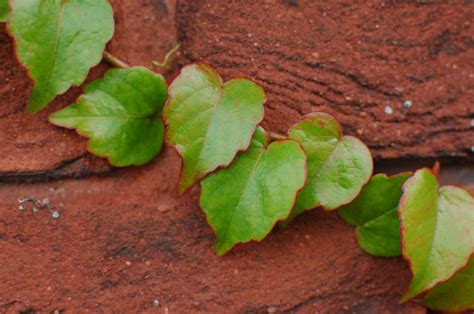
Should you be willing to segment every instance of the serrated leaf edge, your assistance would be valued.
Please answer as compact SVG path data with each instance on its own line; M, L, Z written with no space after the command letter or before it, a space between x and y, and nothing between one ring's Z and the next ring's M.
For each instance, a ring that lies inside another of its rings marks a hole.
M225 84L234 80L243 79L251 81L262 90L264 97L262 104L262 116L257 123L249 138L248 143L245 144L243 149L236 150L234 157L231 161L221 166L216 167L200 178L193 178L193 184L181 191L180 194L185 194L200 182L211 174L219 170L227 168L230 166L239 152L245 153L249 148L255 133L259 125L263 120L265 113L265 104L267 101L267 97L262 87L252 79L244 76L237 76L225 82L223 80L221 75L213 67L206 63L197 61L188 64L184 67L182 67L176 77L177 78L181 75L184 68L191 65L204 66L210 69L217 74L221 83L221 88L223 89ZM184 171L184 161L182 152L178 149L177 145L170 144L168 140L168 132L170 123L165 116L165 112L166 112L173 94L171 91L172 86L176 83L176 78L168 87L168 98L163 108L162 119L165 126L164 137L164 141L166 146L175 150L180 158L180 172L179 179L177 183L178 189L179 191L179 183Z
M52 116L56 113L65 109L71 105L66 106L58 111L53 113L48 116L48 122L56 126L68 129L73 130L79 135L88 139L86 146L86 150L91 154L98 157L106 159L108 163L112 166L117 168L121 168L131 166L141 166L149 162L155 158L161 153L163 149L163 145L165 137L165 128L163 134L163 140L160 148L155 156L151 160L140 163L132 163L124 166L118 164L111 160L111 158L108 153L101 154L97 153L91 148L92 140L93 140L89 135L77 128L66 126L52 121ZM85 86L82 94L77 97L73 104L77 103L83 98L87 95L86 90L89 84L99 81L103 80L114 71L120 71L121 69L112 68L105 73L104 76L99 79L95 80L91 82ZM153 71L152 71L145 67L139 66L135 66L128 69L139 68L146 69L162 79L166 84L166 81L162 75ZM150 120L161 120L161 113L150 118ZM164 124L162 120L163 126L164 128Z
M303 189L306 184L307 180L307 159L306 154L302 146L298 141L291 139L282 139L271 142L267 143L267 147L263 148L263 155L267 150L268 146L273 143L280 142L296 142L300 148L303 153L305 158L304 167L304 180L301 186L296 191L294 198L293 203L286 217L275 221L272 226L267 233L263 236L261 240L250 239L246 241L236 243L232 247L227 250L223 252L217 252L217 248L215 248L215 251L218 256L222 256L226 254L235 249L235 247L251 242L260 242L264 240L274 229L278 222L283 221L288 218L296 203L299 192ZM214 235L214 237L217 237L216 233L208 219L206 214L206 223L208 224ZM205 212L200 203L199 208L204 212ZM270 138L266 132L267 139ZM240 153L247 153L245 151Z
M352 199L345 202L336 207L332 208L327 208L326 206L322 205L321 206L324 211L333 211L337 210L343 206L350 204L361 192L363 188L367 185L371 178L372 178L374 169L374 163L372 155L366 144L356 137L351 135L345 135L342 137L352 138L360 142L367 150L369 154L370 158L370 162L371 174L363 182L355 195Z
M389 175L386 173L378 173L370 177L369 181L363 186L365 187L372 179L377 178L383 178L389 180L395 179L401 176L408 175L408 174L413 175L413 171L402 171L404 172L397 173L393 175ZM360 224L353 224L346 222L342 216L338 211L339 216L348 224L352 226L363 226ZM356 198L360 196L362 189L357 196ZM398 207L393 207L390 211L396 208ZM355 200L355 199L349 203L344 205L347 205L351 203L351 202ZM384 216L383 215L376 217L378 218L382 216ZM388 213L387 211L384 215ZM407 180L409 179L408 177Z
M413 176L407 179L403 185L402 189L403 193L398 206L398 216L400 223L401 254L402 258L408 263L411 275L412 273L412 279L414 275L413 268L413 263L404 253L403 247L406 246L406 242L403 237L404 230L403 226L403 222L401 218L401 208L405 201L406 195L405 193L406 187L410 181L414 178L415 172ZM441 284L446 282L452 278L453 278L455 274L462 270L466 268L470 260L470 259L474 257L474 252L471 252L471 255L467 259L466 263L457 268L449 277L439 281L429 287L425 288L421 291L414 295L407 297L406 298L406 294L410 291L409 287L398 303L402 304L412 299L416 299L417 297L425 294L435 287ZM416 171L427 170L432 173L434 177L438 180L438 176L436 172L432 168L424 167ZM439 169L439 164L437 163L435 167L434 169ZM454 185L446 185L442 187L448 186L452 186L457 187ZM472 192L465 190L470 194L472 195ZM438 191L439 194L439 188Z
M82 85L86 80L89 75L91 69L97 66L102 62L103 57L101 56L98 62L93 64L89 69L86 75L83 80L79 83L70 84L70 86L65 90L55 95L55 97L42 108L37 110L31 111L28 104L28 113L34 114L42 110L46 109L48 105L52 102L59 96L63 95L73 87L78 87ZM8 36L12 39L14 43L13 46L15 59L18 65L25 69L28 78L31 82L35 83L34 79L30 76L30 71L27 67L23 65L18 56L17 45L17 41L15 37L11 32L10 27L11 18L9 16L6 22L7 28L6 26ZM112 17L114 22L112 26L112 31L110 36L108 37L101 50L105 51L106 46L108 42L112 39L115 33L115 21L113 13L113 8L109 1L110 0L106 0L106 2L112 12ZM8 1L10 12L11 16L12 7L11 0ZM29 104L30 99L27 103ZM31 99L31 93L30 96Z
M291 130L299 124L305 119L317 116L325 116L332 119L337 123L338 127L339 134L338 143L342 141L343 137L349 137L353 138L362 143L369 153L370 157L371 165L371 175L365 181L361 186L354 198L342 204L337 207L330 209L320 204L314 207L304 210L301 214L307 211L314 210L320 208L326 211L334 211L352 202L360 193L364 187L365 187L372 177L374 167L374 163L373 159L372 154L367 146L364 142L358 138L354 136L348 135L344 135L343 131L343 127L339 120L336 119L333 115L323 112L312 112L301 117L295 123L290 126L287 132L287 136L290 140L290 134ZM335 149L333 149L326 160L322 163L324 165ZM282 223L283 228L287 226L291 221L287 223ZM298 215L293 218L293 220L298 216ZM302 146L304 152L304 147Z

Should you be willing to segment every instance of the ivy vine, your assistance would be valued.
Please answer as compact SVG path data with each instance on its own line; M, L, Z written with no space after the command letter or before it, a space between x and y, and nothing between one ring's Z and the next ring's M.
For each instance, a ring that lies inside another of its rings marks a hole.
M185 66L169 88L162 76L144 67L129 67L104 51L105 44L112 38L114 27L112 8L106 0L67 1L10 0L0 0L0 21L8 21L8 30L15 40L16 55L35 83L27 108L32 113L44 108L59 94L84 81L90 68L99 63L105 53L106 58L124 69L112 69L102 78L88 84L77 102L51 115L49 121L58 126L76 129L78 133L89 138L88 148L92 154L107 158L113 166L144 165L160 153L164 140L179 152L183 164L178 188L183 193L200 181L201 187L200 205L216 235L216 253L221 255L229 251L234 245L252 240L262 240L277 224L286 225L299 214L312 209L336 210L347 223L356 226L356 239L362 249L372 255L390 257L402 255L409 264L414 277L401 301L415 299L430 308L447 311L461 311L474 308L474 198L467 190L452 186L440 187L437 176L439 167L421 169L413 173L403 173L392 176L373 174L373 162L368 148L358 138L343 135L341 125L331 116L324 113L310 113L295 124L282 139L273 140L260 125L264 115L265 94L260 86L249 79L236 78L224 83L218 73L209 65L198 63Z

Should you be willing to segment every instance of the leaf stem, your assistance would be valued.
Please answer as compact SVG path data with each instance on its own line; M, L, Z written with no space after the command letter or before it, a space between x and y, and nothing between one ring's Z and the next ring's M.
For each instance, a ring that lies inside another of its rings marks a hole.
M270 132L270 137L272 141L279 140L287 139L287 136L274 132Z
M167 53L164 58L162 62L156 61L154 61L152 62L154 66L161 68L166 68L171 64L169 64L172 59L174 56L174 55L181 46L179 43L176 46L169 51Z
M103 56L104 60L115 67L125 69L130 67L127 63L116 57L109 52L108 51L104 51Z
M439 174L441 169L441 165L440 165L439 161L436 161L432 168L432 171L434 175L438 178L439 178Z

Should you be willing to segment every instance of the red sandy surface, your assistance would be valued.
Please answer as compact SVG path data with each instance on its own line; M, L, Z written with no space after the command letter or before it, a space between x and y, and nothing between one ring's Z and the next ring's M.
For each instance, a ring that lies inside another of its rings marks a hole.
M404 306L398 305L398 300L410 279L408 267L400 258L374 258L361 251L355 242L353 228L342 222L335 213L316 211L304 215L286 229L273 231L264 241L241 245L224 257L217 257L213 251L213 234L198 206L198 189L194 188L186 196L178 196L176 188L180 162L175 152L168 149L154 163L146 167L124 170L106 177L91 177L79 180L62 180L45 183L0 185L0 237L2 245L0 256L0 308L7 312L30 308L44 312L59 310L121 311L132 312L152 309L153 299L160 299L161 307L156 310L183 313L195 312L264 312L270 310L334 313L347 309L360 313L424 313L424 309L411 303ZM60 218L55 221L47 211L36 213L19 211L16 199L27 196L48 197L52 205L65 204Z

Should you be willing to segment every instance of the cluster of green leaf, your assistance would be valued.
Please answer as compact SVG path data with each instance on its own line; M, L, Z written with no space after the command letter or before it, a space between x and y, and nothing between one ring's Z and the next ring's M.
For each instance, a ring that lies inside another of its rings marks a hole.
M199 63L185 66L169 88L162 76L142 67L109 70L103 78L90 83L75 103L51 115L49 119L55 125L70 128L89 138L88 149L95 155L106 158L115 166L143 165L153 159L162 149L166 125L166 142L180 153L183 164L178 189L184 193L200 181L201 187L200 205L216 235L216 252L220 255L226 253L236 244L264 238L277 224L286 225L305 211L320 208L327 210L339 209L339 214L347 223L356 226L356 240L363 249L372 255L389 257L402 255L409 263L414 277L402 301L415 298L432 309L459 311L474 308L474 198L469 192L454 186L440 187L434 170L425 168L412 173L403 173L388 177L384 174L373 175L373 160L367 147L357 138L343 135L341 126L332 116L322 113L313 113L305 116L289 130L286 138L273 141L259 124L263 120L265 97L263 89L249 79L236 78L224 83L219 74L208 65ZM27 69L34 85L28 107L31 113L43 109L59 94L84 81L90 68L100 61L107 42L112 36L114 28L112 9L106 0L67 1L10 0L9 30L14 37L18 59ZM0 21L5 21L9 10L6 0L0 0Z
M423 168L414 173L403 173L390 177L381 174L375 175L353 202L340 208L339 214L348 223L356 226L356 237L359 244L366 252L376 256L401 256L408 261L413 277L408 290L401 300L404 301L421 296L420 302L431 308L449 311L460 311L474 308L474 275L473 271L474 233L474 198L468 191L454 186L439 187L436 173L438 169Z

